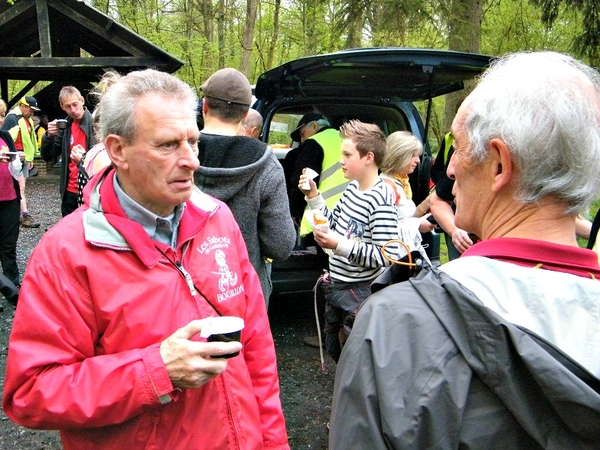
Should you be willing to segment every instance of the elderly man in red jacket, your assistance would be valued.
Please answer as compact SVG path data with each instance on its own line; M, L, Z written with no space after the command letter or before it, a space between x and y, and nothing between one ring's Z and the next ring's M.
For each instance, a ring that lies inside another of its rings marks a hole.
M196 97L188 85L168 74L150 70L131 73L114 84L99 103L101 134L113 165L95 176L84 192L85 206L70 214L46 234L30 257L11 334L3 403L4 411L12 420L27 427L60 430L65 449L289 449L280 400L274 347L259 280L250 262L239 228L225 204L195 189L192 174L199 164L197 157L199 132L196 123ZM208 342L202 330L216 316L237 316L245 322L240 342Z

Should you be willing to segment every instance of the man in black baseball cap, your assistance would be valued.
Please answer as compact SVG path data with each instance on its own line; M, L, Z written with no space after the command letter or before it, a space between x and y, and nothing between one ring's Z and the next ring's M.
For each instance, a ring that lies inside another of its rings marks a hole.
M33 174L32 170L34 167L33 161L35 156L38 152L37 141L34 124L32 118L35 113L41 111L38 106L37 100L31 96L26 96L21 98L16 106L6 117L2 129L8 131L13 138L17 151L22 151L25 155L25 161L23 165L22 174L18 179L21 192L21 226L29 228L36 228L40 227L40 223L36 222L28 211L25 193L26 178Z
M341 138L338 131L330 126L329 122L322 114L315 112L309 112L304 115L290 135L295 142L300 142L300 146L292 151L296 156L286 157L286 164L291 169L288 181L288 193L290 200L290 209L293 219L300 228L300 233L303 237L312 231L307 221L302 221L306 205L304 195L298 188L299 178L304 168L310 168L320 175L314 180L322 193L333 192L338 192L340 195L332 195L330 202L332 208L340 197L348 182L344 177L339 163L341 156ZM321 176L325 172L325 177Z
M328 126L329 124L323 115L318 113L312 113L312 112L304 115L300 120L295 128L290 135L293 141L302 143L307 138L314 134L324 126ZM314 123L314 127L312 127L313 132L306 133L306 135L302 133L304 127L308 125ZM321 122L319 125L319 121Z

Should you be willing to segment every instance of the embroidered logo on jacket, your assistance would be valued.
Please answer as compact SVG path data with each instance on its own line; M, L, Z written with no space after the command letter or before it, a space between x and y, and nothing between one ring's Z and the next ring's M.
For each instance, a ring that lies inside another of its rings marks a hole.
M207 254L216 249L221 249L225 248L225 249L229 248L230 242L230 238L226 237L209 236L200 246L197 250L203 254Z
M218 285L221 292L226 292L230 287L234 287L237 283L238 278L237 274L231 271L228 266L225 253L221 250L217 250L215 253L215 261L219 267L218 272L212 272L219 275L220 275Z
M235 271L230 269L227 259L227 252L231 240L227 237L222 237L210 236L196 249L199 253L208 255L214 252L214 260L216 264L216 271L212 269L211 273L218 276L217 281L217 285L220 292L216 294L217 301L221 302L244 293L244 285L237 282L242 281Z

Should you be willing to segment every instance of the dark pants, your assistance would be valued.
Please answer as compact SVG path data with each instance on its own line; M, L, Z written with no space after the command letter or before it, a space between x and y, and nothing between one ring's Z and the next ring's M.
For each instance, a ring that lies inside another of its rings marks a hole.
M64 217L74 211L78 208L78 194L73 192L65 191L64 195L62 200L61 207L62 216Z
M20 278L17 260L17 255L16 251L20 228L20 201L16 199L7 201L0 201L0 261L3 273L6 277L16 285L20 284Z
M343 332L346 337L350 334L358 308L366 299L370 294L370 287L371 281L356 283L347 283L331 280L327 283L321 283L321 290L326 302L325 305L325 322L324 326L325 340L325 348L328 353L337 364L342 348L342 344L339 333L343 330Z

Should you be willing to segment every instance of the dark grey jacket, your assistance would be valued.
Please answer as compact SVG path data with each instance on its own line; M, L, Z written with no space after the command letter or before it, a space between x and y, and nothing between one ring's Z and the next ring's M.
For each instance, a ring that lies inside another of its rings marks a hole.
M360 310L337 369L330 433L330 449L593 449L600 449L600 399L598 380L573 361L571 366L591 378L589 386L542 347L530 334L503 319L480 302L472 293L441 271L428 269L408 282L392 285L372 295ZM571 359L557 351L565 363Z
M259 276L267 303L272 289L266 266L265 259L284 260L290 255L296 240L296 231L290 215L283 170L271 148L261 141L245 136L224 136L202 133L199 142L199 154L200 166L194 174L195 184L203 191L225 202L230 208L240 228L248 250L250 261Z

